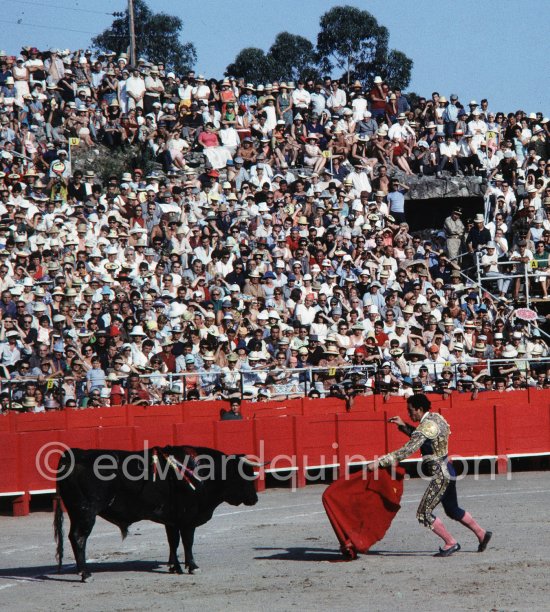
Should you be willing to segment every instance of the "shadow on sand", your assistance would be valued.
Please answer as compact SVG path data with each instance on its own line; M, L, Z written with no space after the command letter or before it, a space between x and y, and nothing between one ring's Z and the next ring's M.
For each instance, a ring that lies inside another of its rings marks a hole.
M349 562L343 556L341 552L335 549L304 547L291 547L285 548L273 547L267 548L254 548L259 552L266 552L273 551L273 553L262 556L256 556L255 559L262 560L282 560L291 561L314 562L328 561L329 562ZM395 551L375 550L359 556L373 556L406 557L429 557L434 555L433 551Z
M24 582L80 582L80 577L77 573L75 564L67 564L62 567L60 574L57 572L57 568L52 565L34 566L28 567L6 568L0 569L0 579L6 579ZM107 572L129 572L168 573L167 564L156 561L107 561L87 563L88 568L92 575Z

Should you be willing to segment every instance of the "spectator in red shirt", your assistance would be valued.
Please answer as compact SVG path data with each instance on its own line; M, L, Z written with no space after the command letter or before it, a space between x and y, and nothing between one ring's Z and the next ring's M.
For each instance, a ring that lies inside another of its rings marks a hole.
M376 76L374 80L374 87L369 91L370 109L373 117L376 119L384 116L386 108L386 99L387 87L380 76Z
M388 346L389 341L389 337L383 330L383 323L381 320L377 320L374 326L374 330L376 342L379 347L384 347Z
M166 366L169 372L176 372L176 357L173 353L173 342L170 338L165 338L162 343L162 352L156 355L160 356L163 362Z
M151 401L151 397L148 391L143 387L138 374L131 374L128 378L128 385L126 391L126 403L135 405L138 404L147 404Z

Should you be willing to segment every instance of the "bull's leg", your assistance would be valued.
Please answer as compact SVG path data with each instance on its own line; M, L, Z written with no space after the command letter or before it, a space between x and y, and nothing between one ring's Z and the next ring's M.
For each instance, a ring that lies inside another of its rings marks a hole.
M193 557L193 549L195 527L184 527L180 529L181 533L182 542L184 547L185 559L185 566L189 573L192 574L200 568L196 564Z
M168 560L169 570L170 573L183 574L183 570L178 559L177 552L180 537L179 528L165 525L166 532L170 550L169 561Z
M91 576L86 564L86 543L95 523L95 515L92 516L75 520L71 520L71 526L69 534L69 540L70 540L77 565L77 570L80 574L83 582Z

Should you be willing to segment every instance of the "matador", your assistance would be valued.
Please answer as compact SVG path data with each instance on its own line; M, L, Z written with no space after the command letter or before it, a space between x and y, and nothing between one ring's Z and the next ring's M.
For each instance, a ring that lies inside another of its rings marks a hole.
M399 417L393 417L389 420L398 426L399 430L411 438L403 447L379 458L367 466L369 471L374 471L379 467L383 468L402 461L420 449L422 456L422 474L429 479L429 484L418 507L417 518L421 524L429 528L444 541L444 545L435 556L448 557L461 549L460 545L446 528L442 521L433 514L437 505L441 503L447 516L469 528L478 538L478 552L484 552L492 536L492 532L484 529L476 522L470 513L462 509L458 504L456 486L456 474L451 462L448 458L448 440L451 432L448 422L438 413L430 412L431 404L425 394L418 394L410 397L407 401L408 415L413 422L419 423L416 428L407 424Z

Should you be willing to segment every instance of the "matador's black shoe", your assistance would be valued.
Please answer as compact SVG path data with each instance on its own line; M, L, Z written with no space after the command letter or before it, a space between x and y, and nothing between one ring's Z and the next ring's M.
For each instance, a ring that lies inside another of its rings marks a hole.
M448 557L461 550L461 547L459 543L457 543L451 547L447 549L444 549L440 548L438 553L435 554L434 557Z
M483 539L479 544L478 548L478 552L484 552L486 548L492 537L492 532L487 530Z

